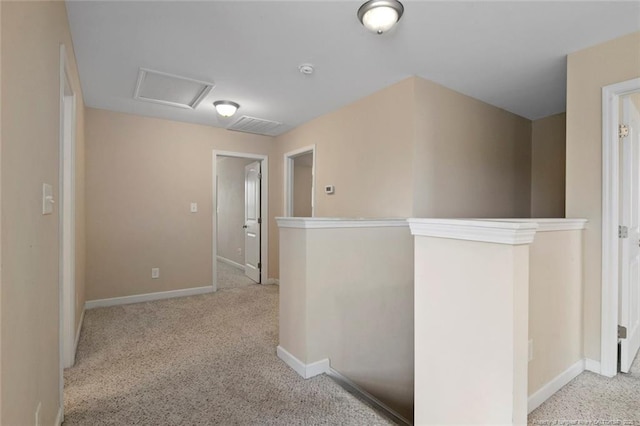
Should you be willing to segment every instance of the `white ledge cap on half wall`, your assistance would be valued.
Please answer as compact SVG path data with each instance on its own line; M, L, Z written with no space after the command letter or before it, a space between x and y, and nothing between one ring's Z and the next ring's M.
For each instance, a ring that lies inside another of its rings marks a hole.
M587 221L583 219L425 219L413 218L409 220L412 235L494 243L513 245L529 244L533 242L536 231L541 232L575 230L584 229Z
M276 217L277 224L281 228L319 229L342 228L367 228L390 227L408 227L409 225L406 218L332 218L316 217L312 218L290 217Z

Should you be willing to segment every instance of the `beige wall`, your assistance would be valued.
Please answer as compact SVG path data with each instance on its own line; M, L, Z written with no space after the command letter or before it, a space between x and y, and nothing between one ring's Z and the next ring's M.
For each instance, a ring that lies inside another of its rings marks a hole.
M582 319L582 237L584 230L569 231L537 232L530 248L529 322L529 339L533 339L533 360L529 362L528 385L529 396L534 393L583 358Z
M413 217L528 217L530 213L531 121L423 79L415 77L415 140L413 157Z
M328 229L303 229L281 228L282 252L281 264L285 265L280 280L280 345L307 365L328 358L332 368L343 374L407 419L413 419L413 240L407 224L399 227Z
M527 345L529 250L527 245L512 245L419 236L415 236L415 425L525 424L527 411Z
M565 216L565 176L566 154L566 114L562 113L534 121L532 127L531 187L531 217L538 218L561 218Z
M312 217L312 197L313 181L312 166L304 164L300 157L311 157L312 159L313 154L304 154L306 155L294 158L293 183L293 216L298 217Z
M569 55L567 85L566 211L567 217L584 217L590 221L584 237L585 257L584 278L584 356L594 360L600 360L601 261L602 159L602 87L608 85L640 77L640 31Z
M86 108L87 266L87 299L91 300L212 285L212 149L268 155L272 148L273 138L229 131L212 127L137 116ZM160 267L160 279L151 279L151 267ZM190 202L198 202L198 213L190 213Z
M40 424L54 424L59 406L59 293L58 289L59 255L58 212L42 216L42 183L53 184L55 200L59 199L60 95L60 43L65 44L68 53L71 83L77 97L78 118L76 131L77 153L77 239L76 280L78 308L83 305L84 265L83 188L82 184L84 137L82 96L64 2L1 2L1 48L2 140L1 167L2 217L1 328L1 424L22 425L33 424L37 405L41 403Z
M243 227L245 216L245 166L256 160L231 157L218 157L217 163L218 191L218 216L217 255L244 266L244 239L245 235Z

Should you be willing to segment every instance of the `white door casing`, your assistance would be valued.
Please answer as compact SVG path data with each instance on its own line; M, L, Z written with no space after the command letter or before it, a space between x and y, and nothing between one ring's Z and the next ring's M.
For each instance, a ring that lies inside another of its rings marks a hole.
M628 136L621 138L622 149L621 168L621 196L620 223L627 227L627 238L620 238L620 244L621 254L619 308L619 324L627 329L626 338L621 338L620 366L622 372L628 373L640 346L640 215L640 133L636 130L640 128L640 114L628 95L623 100L623 122L629 130Z
M602 237L601 254L602 265L601 284L601 324L600 347L600 360L591 363L590 370L608 377L614 377L617 373L618 348L619 300L620 244L618 234L620 222L620 160L618 127L620 110L619 106L621 97L628 94L640 92L640 77L602 87L602 222L601 233Z
M244 227L245 239L245 275L256 282L260 283L260 247L261 209L260 182L261 178L260 163L257 161L250 164L245 167L245 223Z

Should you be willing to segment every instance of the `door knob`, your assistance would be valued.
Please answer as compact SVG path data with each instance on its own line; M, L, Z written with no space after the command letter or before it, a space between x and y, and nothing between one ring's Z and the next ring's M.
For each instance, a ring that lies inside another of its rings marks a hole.
M243 225L244 230L245 229L249 227L247 225Z

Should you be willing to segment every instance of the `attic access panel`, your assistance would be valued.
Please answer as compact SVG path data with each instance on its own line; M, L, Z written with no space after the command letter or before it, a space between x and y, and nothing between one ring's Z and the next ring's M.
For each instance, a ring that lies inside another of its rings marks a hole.
M140 68L138 78L134 95L134 99L171 106L190 109L195 109L209 93L214 86L214 82L206 82L148 69Z

